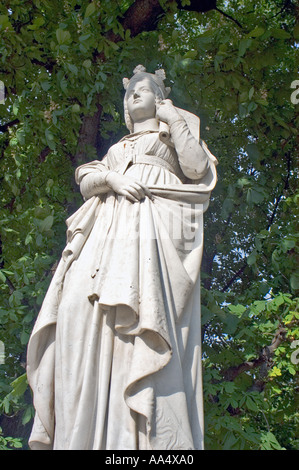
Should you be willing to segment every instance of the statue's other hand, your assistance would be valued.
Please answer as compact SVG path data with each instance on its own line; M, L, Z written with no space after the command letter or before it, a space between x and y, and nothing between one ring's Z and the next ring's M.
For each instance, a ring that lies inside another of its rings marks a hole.
M161 121L165 122L168 124L170 120L177 119L175 118L180 117L180 116L178 112L170 99L166 99L157 103L156 108L156 118Z
M118 174L118 172L110 171L106 178L106 182L109 187L118 194L124 196L132 202L137 202L143 199L147 196L152 199L152 195L149 189L143 183L125 175Z

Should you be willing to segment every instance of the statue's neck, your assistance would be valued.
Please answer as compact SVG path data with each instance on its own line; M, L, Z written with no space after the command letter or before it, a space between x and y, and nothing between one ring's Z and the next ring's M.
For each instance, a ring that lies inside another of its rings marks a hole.
M157 119L153 118L138 122L134 122L133 134L134 133L145 131L158 131L159 127L159 124Z

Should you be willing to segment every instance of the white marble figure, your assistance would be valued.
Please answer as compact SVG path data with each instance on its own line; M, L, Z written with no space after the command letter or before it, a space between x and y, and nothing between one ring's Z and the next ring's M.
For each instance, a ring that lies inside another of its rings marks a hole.
M169 90L165 89L163 70L151 75L138 65L131 80L123 79L126 90L124 101L125 117L130 134L111 147L103 160L84 164L76 170L76 179L85 201L81 208L67 220L67 243L35 324L28 347L28 379L33 392L36 415L29 443L32 449L76 450L203 449L203 416L201 362L200 298L200 269L203 241L203 215L216 182L216 159L199 138L199 118L177 108L166 98Z

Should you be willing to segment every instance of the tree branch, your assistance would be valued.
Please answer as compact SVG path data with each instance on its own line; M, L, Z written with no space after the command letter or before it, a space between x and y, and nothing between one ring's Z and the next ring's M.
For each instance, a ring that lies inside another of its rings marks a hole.
M186 5L182 6L182 2L178 0L178 8L184 10L200 12L206 12L216 8L216 6L217 0L190 0L190 5Z
M247 258L246 258L243 265L241 267L234 275L224 287L223 286L222 292L224 292L231 287L231 286L235 281L237 279L242 275L247 265Z
M271 358L278 347L285 339L286 335L286 328L280 327L276 332L270 346L265 346L261 351L258 357L251 361L246 361L241 364L237 366L233 366L222 372L223 378L226 381L232 381L236 379L241 373L251 370L264 365L268 371L271 362Z
M159 0L136 0L125 13L125 17L122 23L124 29L130 29L132 37L143 31L150 31L156 28L157 24L161 17L165 12ZM178 0L178 9L199 12L206 12L216 8L216 0L191 0L189 5L182 6L182 2Z
M221 10L220 10L216 5L214 9L220 13L225 17L229 19L235 23L236 25L242 29L243 29L243 26L234 18L225 12Z
M19 123L19 119L15 119L11 121L0 126L0 132L5 132L11 127Z
M287 159L287 175L285 180L283 189L281 193L276 200L275 206L273 211L269 219L268 225L267 226L267 230L269 230L269 229L273 223L275 217L277 212L280 201L283 196L285 191L290 188L289 187L289 181L291 173L291 154L289 151L286 155Z
M130 30L133 37L137 35L143 31L150 31L156 28L160 15L163 14L163 9L160 4L159 0L138 0L133 3L126 12L123 20L121 23L125 30Z

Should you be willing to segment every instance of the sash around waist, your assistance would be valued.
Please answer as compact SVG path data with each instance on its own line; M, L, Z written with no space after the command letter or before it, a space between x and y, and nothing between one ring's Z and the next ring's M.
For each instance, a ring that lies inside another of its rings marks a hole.
M163 168L165 168L176 175L178 173L177 172L173 166L162 158L155 155L148 155L144 154L142 155L135 155L131 158L126 160L125 164L120 167L121 173L125 173L125 172L128 168L130 166L134 164L143 164L159 166Z

